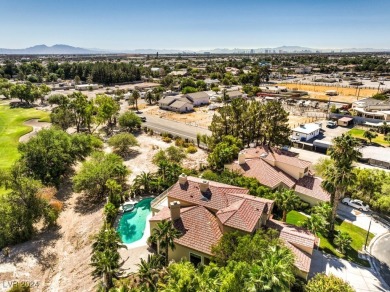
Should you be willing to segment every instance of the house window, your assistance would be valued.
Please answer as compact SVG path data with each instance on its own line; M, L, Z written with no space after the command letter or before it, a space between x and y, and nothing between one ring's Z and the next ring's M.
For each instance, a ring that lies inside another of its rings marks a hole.
M204 265L209 265L210 263L210 258L204 257Z
M190 253L189 259L190 257L190 261L196 268L201 262L201 256L197 255L193 253Z

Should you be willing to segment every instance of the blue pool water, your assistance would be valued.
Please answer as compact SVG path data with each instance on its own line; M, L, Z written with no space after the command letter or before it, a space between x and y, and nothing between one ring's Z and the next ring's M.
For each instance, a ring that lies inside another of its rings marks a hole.
M123 213L119 221L117 229L119 233L123 243L131 243L136 241L142 238L146 225L146 220L147 216L151 213L151 202L154 198L146 198L135 204L135 207L133 211Z

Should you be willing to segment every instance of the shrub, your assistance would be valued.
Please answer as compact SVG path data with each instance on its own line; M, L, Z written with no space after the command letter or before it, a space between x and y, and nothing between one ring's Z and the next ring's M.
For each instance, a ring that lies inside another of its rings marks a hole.
M186 153L191 153L192 154L197 152L197 148L194 146L192 145L188 147L186 151L188 152Z
M175 146L182 147L183 147L185 143L183 139L179 137L175 139Z
M169 137L165 136L165 138L163 135L162 140L163 141L167 143L171 143L172 139Z

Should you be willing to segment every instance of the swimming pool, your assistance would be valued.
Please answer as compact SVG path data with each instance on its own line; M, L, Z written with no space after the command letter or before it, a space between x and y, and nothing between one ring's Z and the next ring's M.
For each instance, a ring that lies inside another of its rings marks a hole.
M151 213L151 202L154 198L146 198L135 204L134 209L130 212L124 212L119 220L117 229L119 233L123 243L128 243L126 244L132 243L142 238L146 225L146 220L147 216Z

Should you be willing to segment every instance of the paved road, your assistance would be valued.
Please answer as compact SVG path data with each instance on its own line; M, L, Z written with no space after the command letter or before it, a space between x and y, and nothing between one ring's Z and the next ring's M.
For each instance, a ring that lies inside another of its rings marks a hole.
M384 279L389 286L390 286L390 233L387 233L380 236L371 244L370 248L370 252L371 254L374 258L374 263L376 266L377 270L379 270L383 279Z
M211 132L209 130L202 128L188 125L178 122L170 120L157 117L153 115L149 115L146 113L140 115L146 117L146 121L144 125L160 133L167 132L171 133L171 134L196 141L196 137L198 133L203 134L211 135Z
M291 147L291 151L299 154L299 158L300 158L304 160L312 162L314 164L318 162L321 158L330 158L329 156L321 153L305 150L304 149ZM376 169L380 169L385 171L390 172L390 169L379 168L377 167L366 164L358 163L354 163L354 165L360 168Z

